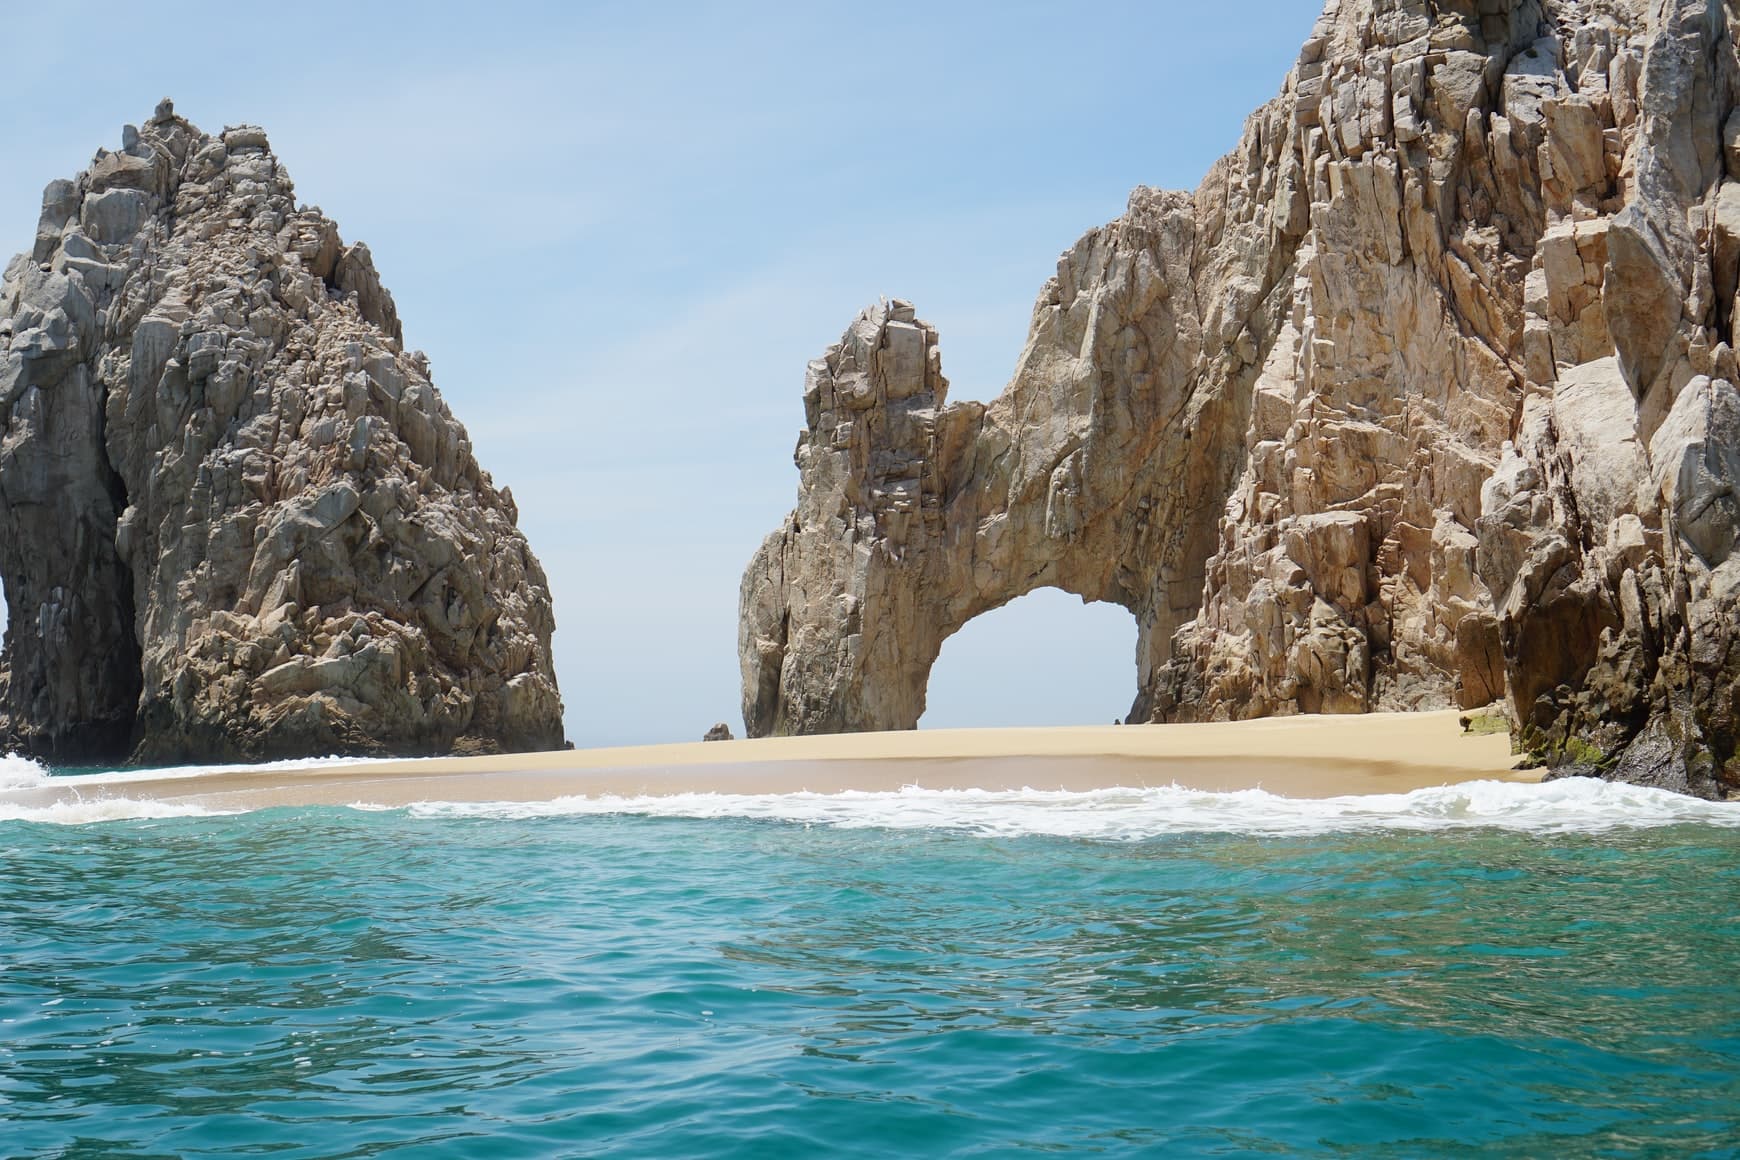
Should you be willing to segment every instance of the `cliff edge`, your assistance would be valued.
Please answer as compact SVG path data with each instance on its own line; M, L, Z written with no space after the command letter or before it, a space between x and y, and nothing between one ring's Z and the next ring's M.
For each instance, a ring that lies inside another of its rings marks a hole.
M546 579L517 527L514 500L478 467L464 430L433 388L424 356L403 350L395 307L362 244L346 245L320 210L296 205L289 176L255 126L206 135L164 103L142 128L127 127L120 152L100 151L87 172L48 186L34 248L8 265L0 296L0 571L9 616L0 674L0 739L32 755L67 762L247 760L332 753L403 754L559 748L562 709L549 650L554 623Z
M798 508L755 554L742 583L739 647L750 735L913 728L942 642L971 618L1043 585L1127 607L1140 629L1133 721L1201 720L1508 703L1520 749L1564 772L1593 773L1715 796L1739 788L1740 400L1735 354L1740 250L1740 128L1734 6L1721 0L1330 0L1282 88L1193 194L1137 189L1123 217L1082 237L1041 291L1014 379L993 403L948 404L935 332L903 301L868 308L806 375Z

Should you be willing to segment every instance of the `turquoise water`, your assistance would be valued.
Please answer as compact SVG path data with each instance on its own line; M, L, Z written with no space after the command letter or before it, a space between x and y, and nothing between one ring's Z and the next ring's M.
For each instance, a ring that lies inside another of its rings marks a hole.
M13 1157L1142 1156L1740 1155L1740 828L1709 820L1634 826L1487 825L1440 803L1357 824L1274 820L1246 795L1195 795L1235 821L1126 825L1118 839L1037 833L1077 810L1103 819L1132 808L1127 799L1038 800L996 813L931 800L891 821L887 796L705 809L690 817L582 809L277 809L236 816L139 819L72 826L0 820L0 1153ZM1404 817L1450 817L1459 823L1410 828Z

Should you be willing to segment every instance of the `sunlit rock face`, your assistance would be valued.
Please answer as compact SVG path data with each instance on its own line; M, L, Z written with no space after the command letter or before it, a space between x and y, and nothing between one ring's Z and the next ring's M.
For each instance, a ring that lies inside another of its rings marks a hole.
M514 501L477 466L464 430L434 390L424 356L402 349L399 319L363 244L344 245L333 222L294 201L291 181L258 127L204 134L164 103L143 128L127 127L121 152L101 151L84 174L48 186L34 248L8 265L0 297L0 561L9 616L0 693L5 742L35 755L66 761L243 759L329 753L411 753L559 747L561 710L549 649L554 620L546 580L516 526Z
M1282 88L1193 195L1137 189L1123 218L1082 237L1041 292L1014 381L992 404L947 404L935 333L902 302L871 307L807 375L798 508L758 551L743 582L740 639L746 725L755 734L913 727L940 642L973 616L1045 584L1131 609L1141 629L1133 719L1163 721L1475 706L1506 698L1522 748L1554 766L1712 794L1740 786L1735 715L1740 448L1733 351L1740 258L1740 144L1733 9L1717 0L1331 0Z

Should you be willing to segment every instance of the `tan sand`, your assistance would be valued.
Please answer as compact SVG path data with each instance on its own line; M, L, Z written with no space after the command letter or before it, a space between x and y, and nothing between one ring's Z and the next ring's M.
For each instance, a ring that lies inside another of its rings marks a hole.
M610 748L523 755L352 763L296 769L274 768L73 779L48 787L0 792L0 801L35 807L73 796L127 796L234 810L281 805L366 803L393 806L420 801L532 801L567 796L628 796L699 792L746 793L889 791L912 785L935 789L1085 789L1176 785L1218 791L1258 788L1293 798L1400 792L1469 780L1538 781L1540 770L1515 770L1506 735L1463 735L1456 710L1432 713L1294 717L1212 724L940 730Z

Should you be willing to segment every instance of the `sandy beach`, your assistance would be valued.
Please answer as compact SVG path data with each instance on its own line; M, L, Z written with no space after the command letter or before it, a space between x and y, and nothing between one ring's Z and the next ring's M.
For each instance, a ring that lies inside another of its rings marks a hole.
M572 796L630 796L706 792L746 794L896 790L900 788L1014 790L1024 788L1074 790L1175 785L1218 792L1256 788L1298 798L1399 792L1469 780L1538 781L1540 771L1514 769L1507 735L1464 735L1456 710L1431 713L1293 717L1211 724L938 730L589 749L534 754L190 770L162 770L70 777L0 793L0 799L28 808L96 795L141 798L231 811L284 805L359 804L398 806L421 801L535 801Z

